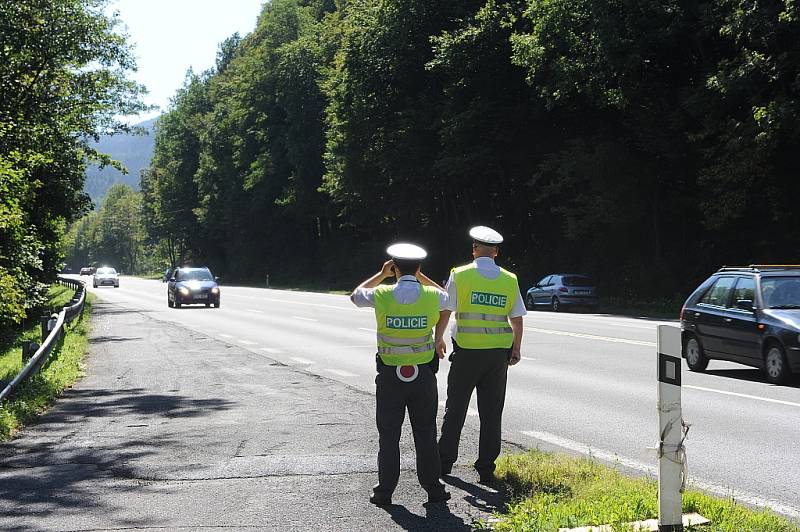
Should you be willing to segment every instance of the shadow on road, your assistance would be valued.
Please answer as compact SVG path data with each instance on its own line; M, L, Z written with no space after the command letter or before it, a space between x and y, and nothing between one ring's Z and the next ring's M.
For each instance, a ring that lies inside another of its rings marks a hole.
M393 504L384 508L394 522L398 524L403 530L414 531L458 531L471 530L472 528L465 523L463 519L451 513L449 507L445 504L437 503L439 504L424 504L426 515L422 516L409 511L405 506Z
M738 368L734 369L708 369L703 372L707 374L721 377L760 383L768 384L779 387L783 387L796 388L800 387L800 375L793 375L785 384L773 384L768 381L763 371L755 368Z
M124 501L128 495L135 498L142 488L157 477L159 457L169 450L186 446L185 435L160 431L143 433L144 428L175 418L201 417L211 412L231 409L235 403L221 399L197 399L175 394L151 393L139 387L118 390L86 389L68 391L55 408L26 430L25 437L0 445L0 517L25 521L35 515L37 519L46 516L102 513L108 515L125 509L107 501ZM152 525L147 518L132 520L117 517L116 522L134 526ZM200 464L193 464L173 470L189 472ZM109 491L114 491L115 497L104 496Z
M133 337L111 336L100 336L89 339L89 344L100 344L110 342L121 342L137 340L141 340L141 337Z
M505 509L507 497L504 489L499 490L489 489L482 486L466 482L459 478L451 475L447 475L443 479L445 483L462 490L469 494L465 499L469 504L483 512L490 513L502 511Z

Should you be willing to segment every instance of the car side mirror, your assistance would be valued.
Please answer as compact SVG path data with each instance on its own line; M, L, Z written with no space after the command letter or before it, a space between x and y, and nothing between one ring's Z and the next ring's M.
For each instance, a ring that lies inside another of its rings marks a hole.
M753 312L754 308L753 304L753 300L737 300L736 303L736 308L742 310Z

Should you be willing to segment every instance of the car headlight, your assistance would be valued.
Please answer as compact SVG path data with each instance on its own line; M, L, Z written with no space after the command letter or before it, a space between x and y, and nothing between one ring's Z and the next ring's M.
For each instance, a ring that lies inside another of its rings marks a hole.
M218 294L219 292L219 288L217 287L212 287L211 289L211 293L214 294Z
M185 287L181 287L177 290L183 295L189 295L190 293L189 289Z

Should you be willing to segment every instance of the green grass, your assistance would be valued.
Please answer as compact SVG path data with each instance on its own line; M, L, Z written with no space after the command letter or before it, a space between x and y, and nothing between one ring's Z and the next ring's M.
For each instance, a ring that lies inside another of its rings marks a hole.
M598 311L605 313L641 317L677 319L685 299L680 296L675 296L671 297L665 297L646 300L632 300L619 297L602 298Z
M43 412L64 389L72 385L83 373L82 360L87 350L88 340L89 316L91 312L91 302L94 298L90 293L87 298L82 318L76 320L66 326L67 333L65 337L51 354L43 369L16 390L9 401L4 401L0 408L0 441L7 440L28 421ZM38 323L32 328L22 332L10 349L0 355L0 379L10 381L22 367L21 344L23 340L41 341ZM50 292L52 307L62 306L69 301L74 293L72 289L55 285Z
M557 531L560 527L569 528L590 525L610 524L617 530L630 530L624 524L639 520L658 518L657 482L652 479L627 477L615 469L590 460L532 450L524 454L504 455L498 462L497 476L509 487L512 499L505 512L496 515L497 522L491 523L491 529L501 531ZM696 512L711 520L712 525L695 528L699 531L727 531L800 532L797 525L766 510L753 510L729 499L714 497L695 490L687 490L683 497L683 513ZM480 523L480 527L489 528L488 523Z

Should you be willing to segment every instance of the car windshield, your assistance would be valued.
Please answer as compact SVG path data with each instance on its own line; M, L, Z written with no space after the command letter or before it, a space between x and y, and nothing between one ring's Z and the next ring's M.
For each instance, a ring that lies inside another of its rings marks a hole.
M98 274L116 274L116 270L113 268L100 268L95 272Z
M183 281L188 281L192 280L201 281L209 281L213 280L213 278L210 271L206 269L198 269L194 270L180 270L178 280Z
M761 282L761 293L765 308L780 309L800 309L800 276L781 276L779 277L762 277Z
M593 286L593 283L591 279L585 276L577 275L571 276L565 276L563 279L563 284L566 286Z

